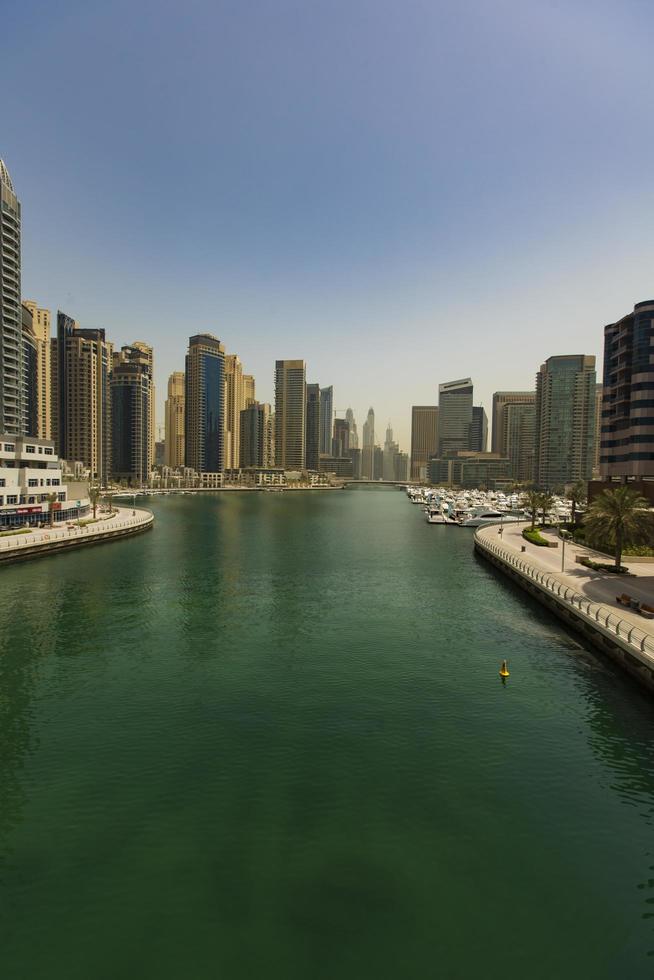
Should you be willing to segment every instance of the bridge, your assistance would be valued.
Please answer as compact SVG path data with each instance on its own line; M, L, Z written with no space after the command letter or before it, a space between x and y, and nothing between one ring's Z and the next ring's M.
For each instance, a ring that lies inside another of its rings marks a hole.
M377 487L382 486L397 487L401 487L405 488L414 485L409 481L395 481L373 480L349 478L345 477L343 481L346 486L356 486Z

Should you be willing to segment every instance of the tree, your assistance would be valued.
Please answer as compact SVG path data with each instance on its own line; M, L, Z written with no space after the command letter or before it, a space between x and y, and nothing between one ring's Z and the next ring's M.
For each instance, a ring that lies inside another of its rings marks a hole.
M648 542L654 534L654 514L649 510L648 500L627 486L620 486L615 488L603 490L594 500L585 515L584 522L589 539L597 544L605 543L615 547L615 567L620 569L624 547L629 544L635 545Z
M554 496L548 492L543 492L539 494L539 509L541 510L542 518L541 524L544 526L547 515L554 505Z
M536 490L531 487L524 495L522 499L522 505L524 508L531 516L531 529L534 530L537 516L540 506L541 494Z
M92 486L89 491L89 495L90 499L93 509L93 518L96 519L96 511L98 502L100 495L100 488L97 486Z
M574 483L569 489L566 494L566 498L571 502L571 522L573 526L575 523L577 505L585 503L587 498L586 489L586 484L581 480Z

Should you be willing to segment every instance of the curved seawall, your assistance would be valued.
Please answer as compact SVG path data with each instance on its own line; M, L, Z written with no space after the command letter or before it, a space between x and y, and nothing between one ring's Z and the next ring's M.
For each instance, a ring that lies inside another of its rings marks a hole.
M10 536L0 540L0 565L52 555L84 546L98 544L138 534L151 529L154 522L153 514L146 510L119 508L117 513L96 525L56 527L31 532L30 534Z
M474 536L474 546L476 551L566 624L575 630L618 664L640 683L654 693L654 621L637 622L635 613L628 613L610 602L594 601L565 582L566 576L544 569L529 555L498 541L498 527L478 528ZM610 585L615 594L629 588L628 579L616 575L611 577Z

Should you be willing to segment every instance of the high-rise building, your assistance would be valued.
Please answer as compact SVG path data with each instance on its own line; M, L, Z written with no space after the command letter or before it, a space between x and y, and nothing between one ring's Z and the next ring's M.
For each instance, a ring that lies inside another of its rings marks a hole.
M240 428L240 454L241 466L245 468L249 467L268 468L274 465L272 446L272 430L273 426L270 405L266 403L253 402L241 411Z
M138 340L133 342L131 347L140 352L146 360L149 366L151 382L150 382L148 411L149 415L149 456L148 463L149 465L148 474L154 465L155 455L156 425L156 403L154 377L155 379L154 366L153 347L144 342Z
M172 373L168 379L167 398L165 405L165 464L174 468L179 468L185 466L185 374L181 371Z
M438 455L439 448L438 437L438 406L412 406L411 440L411 480L425 480L428 476L429 459Z
M223 344L212 334L201 334L190 337L186 360L185 383L185 464L200 473L223 473L225 466L225 356Z
M372 480L383 480L383 449L380 445L373 446L373 469Z
M240 412L246 407L245 402L242 365L240 359L237 355L225 355L225 469L238 469L240 465Z
M332 421L334 416L333 405L333 385L325 388L320 388L320 418L321 422L320 435L320 454L330 455L332 448Z
M152 387L152 351L136 345L122 347L121 351L113 353L111 382L112 428L112 475L114 479L138 486L148 482L154 461L151 439L153 428L151 416L153 410Z
M91 478L103 485L107 483L111 472L112 439L110 377L111 373L113 345L106 339L104 329L79 328L71 317L60 311L57 315L57 335L51 343L51 425L58 455L69 462L79 461L90 470Z
M533 479L534 468L536 412L534 391L531 402L507 402L503 407L500 418L502 428L500 442L503 451L494 454L501 458L508 458L510 462L509 471L510 478L525 484Z
M38 360L37 343L32 324L32 313L24 304L21 308L21 370L20 399L24 430L26 434L33 434L37 432L38 426Z
M523 404L535 407L535 391L498 391L493 394L492 403L492 426L491 451L503 457L507 455L507 448L505 443L506 431L505 411L507 406L511 404Z
M487 449L488 427L488 420L484 409L480 406L473 406L472 411L472 418L470 426L469 441L468 449L473 452L481 453L485 453Z
M349 441L350 431L347 419L339 418L335 418L333 425L332 452L332 456L336 458L349 457Z
M288 470L303 470L306 466L306 373L305 362L301 360L277 360L275 378L275 443L276 465Z
M362 478L371 480L374 479L375 458L374 454L375 440L375 421L374 410L370 406L366 420L363 425L363 441L361 463L361 474Z
M394 480L404 482L409 479L409 457L407 453L398 451L395 455L394 460Z
M319 467L321 424L320 412L321 402L320 386L316 384L307 384L306 389L306 469L318 471Z
M4 163L0 158L0 432L10 434L27 434L28 425L24 400L25 389L23 379L25 361L22 340L21 279L21 205L15 193L9 173Z
M383 450L382 475L382 479L386 481L393 481L395 478L395 457L399 452L399 446L393 439L393 431L390 420L386 432Z
M243 375L243 390L244 408L255 402L256 398L255 391L255 379L253 375Z
M439 385L439 411L438 420L439 442L439 455L442 457L448 453L458 451L465 451L469 450L470 428L472 420L473 385L471 378L466 378Z
M564 355L547 358L536 377L536 416L534 478L535 486L553 491L561 489L567 484L581 480L590 480L593 466L595 421L595 390L596 386L595 357L591 355Z
M601 434L603 394L603 385L599 382L596 386L595 407L595 436L594 447L593 470L593 479L600 479Z
M51 318L50 311L39 307L33 300L24 300L23 304L32 314L32 329L36 344L36 388L37 410L37 430L36 435L40 438L51 439Z
M348 440L348 449L358 449L359 445L357 428L352 408L348 408L345 416L349 431Z
M618 321L605 327L600 468L602 480L649 482L654 475L654 300L637 303L633 311ZM640 487L641 492L646 492L648 488Z

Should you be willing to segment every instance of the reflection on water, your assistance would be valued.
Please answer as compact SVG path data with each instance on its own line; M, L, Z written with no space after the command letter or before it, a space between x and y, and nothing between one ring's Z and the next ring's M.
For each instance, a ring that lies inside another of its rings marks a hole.
M474 976L649 977L653 944L652 808L654 804L651 701L471 554L471 537L460 529L430 527L400 492L374 491L174 497L156 501L157 529L139 538L3 570L5 601L0 610L0 904L11 911L2 939L8 977L226 976L321 977ZM511 923L512 943L500 942L497 916ZM506 656L512 674L503 688L496 672Z

